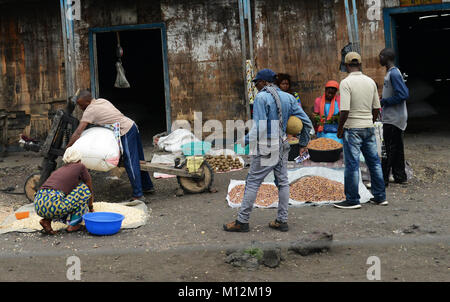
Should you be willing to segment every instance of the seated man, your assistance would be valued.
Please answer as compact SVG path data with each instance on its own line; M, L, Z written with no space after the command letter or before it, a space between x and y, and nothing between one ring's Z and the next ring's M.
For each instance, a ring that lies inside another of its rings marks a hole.
M123 115L115 106L105 99L94 99L89 91L85 90L80 92L77 103L84 112L79 125L73 134L67 146L68 147L72 146L89 124L103 125L120 124L120 138L123 148L123 160L133 191L132 200L138 200L145 201L144 193L154 193L154 187L152 183L148 172L141 171L140 166L140 161L145 159L142 144L137 126L134 121Z

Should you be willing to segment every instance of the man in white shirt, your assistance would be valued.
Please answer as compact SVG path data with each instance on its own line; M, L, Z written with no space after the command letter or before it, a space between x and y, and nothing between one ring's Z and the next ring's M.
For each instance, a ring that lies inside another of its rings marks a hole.
M370 172L372 188L371 189L374 196L371 201L380 205L387 205L384 180L382 171L381 162L378 156L374 126L374 122L379 115L380 103L376 83L370 78L361 72L361 56L355 52L349 52L345 58L345 64L349 75L340 83L341 109L338 131L338 137L343 139L344 160L345 164L344 181L346 200L342 202L334 204L335 208L354 209L361 208L359 190L359 163L360 153L362 152Z

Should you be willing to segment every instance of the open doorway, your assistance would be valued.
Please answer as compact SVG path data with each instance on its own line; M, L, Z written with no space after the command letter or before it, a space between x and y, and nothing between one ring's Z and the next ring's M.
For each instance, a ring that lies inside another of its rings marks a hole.
M139 30L128 30L118 31L120 39L120 44L123 50L122 63L130 88L115 88L117 58L116 54L117 44L117 31L95 32L95 45L96 65L95 94L97 98L105 98L117 107L122 113L136 122L144 145L150 145L155 134L167 131L167 119L165 89L163 53L161 29L143 29Z
M407 131L412 132L448 130L449 123L447 117L450 113L450 103L448 99L448 92L450 88L450 60L448 44L450 40L450 10L439 10L437 11L430 11L414 12L392 15L395 26L395 42L397 57L397 64L402 72L407 74L407 85L410 91L410 98L407 104L409 117Z

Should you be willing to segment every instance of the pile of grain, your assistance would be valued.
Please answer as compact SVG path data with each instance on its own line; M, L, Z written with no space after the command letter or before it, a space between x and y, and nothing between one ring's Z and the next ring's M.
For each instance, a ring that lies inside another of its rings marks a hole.
M125 216L125 217L122 223L122 228L126 228L138 224L145 224L146 214L143 210L132 207L126 206L119 204L110 203L102 202L94 202L93 204L95 212L112 212L121 214ZM42 218L33 212L28 218L23 219L14 221L13 223L8 225L2 226L2 228L15 229L15 230L22 229L41 230L42 228L39 222ZM59 222L52 222L52 226L53 230L58 231L67 228L67 225Z
M278 201L278 190L275 185L267 184L262 184L259 189L255 203L260 206L265 206L265 207L269 206ZM238 185L233 188L229 193L229 197L231 202L237 204L241 204L243 199L245 187L243 183L242 185Z
M343 145L332 139L326 138L317 138L319 139L311 140L307 146L308 149L325 151L326 150L334 150L339 149L343 147Z
M324 177L318 176L309 176L301 178L290 186L290 198L297 201L306 202L332 201L336 201L345 200L344 187L342 183L336 181L330 180Z
M19 220L14 221L12 224L1 226L1 228L8 229L19 230L26 229L39 231L43 229L39 222L39 221L43 218L34 213L30 213L30 217ZM54 231L59 231L64 229L68 226L60 222L52 222L52 227Z
M142 210L134 207L126 206L120 204L101 202L94 202L93 204L95 212L112 212L121 214L125 216L124 220L122 222L122 228L126 228L130 226L130 225L143 224L145 223L146 213Z

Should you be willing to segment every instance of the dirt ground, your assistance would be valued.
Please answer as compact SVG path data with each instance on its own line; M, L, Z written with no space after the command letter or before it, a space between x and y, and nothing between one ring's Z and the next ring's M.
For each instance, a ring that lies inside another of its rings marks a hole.
M75 255L81 259L81 281L330 281L367 281L368 257L376 256L380 259L381 281L450 281L449 190L450 136L448 132L427 132L416 134L405 134L405 156L414 171L414 178L406 185L391 184L387 190L389 205L385 207L365 204L358 210L340 210L330 206L289 208L289 232L281 233L268 228L268 222L276 216L276 209L253 209L249 233L227 233L222 230L222 224L235 219L238 210L229 207L225 199L230 179L245 179L247 170L215 175L214 186L219 192L175 197L178 185L175 178L154 180L157 193L146 197L150 200L151 215L147 225L134 230L123 230L112 236L94 236L84 232L73 234L62 233L54 236L46 236L39 233L11 233L0 235L0 281L67 281L67 257ZM255 271L234 267L224 262L227 249L248 246L254 241L281 246L285 257L278 268L261 267ZM22 192L25 178L36 170L41 160L35 153L16 153L0 160L0 189L15 187L15 192ZM115 180L110 173L93 172L96 201L120 202L128 198L132 190L125 174ZM288 243L315 231L325 231L333 234L333 243L330 251L306 256L301 256L285 249ZM15 210L28 202L24 196L0 193L0 221ZM146 148L146 158L150 159L151 148Z

